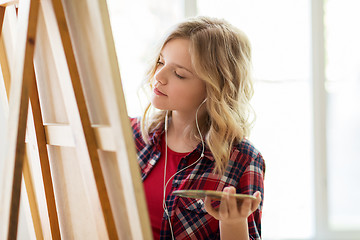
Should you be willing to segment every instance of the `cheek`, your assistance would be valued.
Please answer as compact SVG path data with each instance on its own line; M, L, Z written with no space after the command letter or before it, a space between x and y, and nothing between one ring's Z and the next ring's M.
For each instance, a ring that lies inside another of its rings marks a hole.
M174 96L173 100L183 104L190 105L196 105L197 103L202 101L205 97L205 88L202 86L196 85L198 86L189 86L183 87L185 86L179 87L174 91L173 97Z
M191 97L195 94L192 92L194 92L191 86L183 84L178 84L175 86L173 86L172 90L173 96L175 96L178 100L182 99L186 100L185 99L193 98Z

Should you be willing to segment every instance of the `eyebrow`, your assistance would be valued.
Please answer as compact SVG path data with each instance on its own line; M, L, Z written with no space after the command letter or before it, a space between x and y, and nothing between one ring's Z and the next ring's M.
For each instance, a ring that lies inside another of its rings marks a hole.
M185 70L189 72L194 75L192 71L191 71L185 67L179 64L173 63L171 64L177 67ZM160 57L164 58L163 57L163 56L160 52Z

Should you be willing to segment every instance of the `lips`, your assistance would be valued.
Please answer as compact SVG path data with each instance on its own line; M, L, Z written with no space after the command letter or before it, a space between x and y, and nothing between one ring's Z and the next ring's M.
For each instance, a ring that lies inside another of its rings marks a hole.
M153 90L156 95L161 96L168 96L165 94L157 88L155 86L154 90Z

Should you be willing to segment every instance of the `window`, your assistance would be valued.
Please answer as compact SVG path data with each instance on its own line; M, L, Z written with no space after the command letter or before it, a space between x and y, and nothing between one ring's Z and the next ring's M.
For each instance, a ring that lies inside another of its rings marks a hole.
M121 0L107 0L110 14L111 23L120 69L126 102L129 115L133 117L141 115L142 109L146 106L141 106L140 102L147 104L143 96L139 95L139 89L143 81L150 61L159 41L165 33L166 30L179 21L184 18L184 10L183 1L177 0L135 0L131 1Z
M331 230L352 231L360 229L360 206L354 203L360 202L360 193L359 188L355 186L360 182L360 176L358 172L360 168L360 151L359 147L360 139L360 44L360 30L357 26L360 21L360 17L358 11L360 8L360 2L356 0L328 0L325 5L326 52L327 52L326 76L327 108L327 143L328 173L329 225Z

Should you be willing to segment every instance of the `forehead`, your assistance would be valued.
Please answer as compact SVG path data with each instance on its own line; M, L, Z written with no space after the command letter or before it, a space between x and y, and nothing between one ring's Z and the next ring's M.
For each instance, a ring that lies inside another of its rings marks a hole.
M185 49L186 48L188 49L190 45L190 40L185 38L175 38L173 39L172 39L166 42L163 47L163 50L167 47L171 46L175 46L180 47Z
M186 39L178 38L177 39L173 39L166 43L162 49L161 52L161 56L169 63L174 62L172 63L183 65L189 67L191 66L190 42L190 40Z

